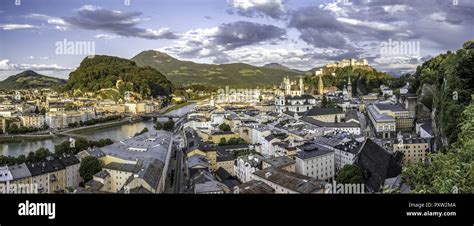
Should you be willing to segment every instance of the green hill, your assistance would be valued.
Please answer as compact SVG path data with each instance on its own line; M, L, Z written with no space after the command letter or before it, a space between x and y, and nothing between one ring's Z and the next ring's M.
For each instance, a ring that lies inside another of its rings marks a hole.
M9 76L6 80L0 81L0 89L24 89L47 88L52 88L60 86L66 83L66 80L61 79L47 76L39 74L31 70L28 70L12 76Z
M126 59L115 57L98 55L93 58L85 58L77 69L70 73L69 79L67 83L64 87L64 91L68 92L77 93L92 92L101 97L116 99L123 96L126 91L129 91L144 98L162 96L171 94L173 90L173 86L169 80L158 71L150 67L138 67L135 62Z
M334 68L326 69L325 67L321 67L323 70L323 81L324 87L328 87L335 86L341 89L347 84L349 77L351 79L353 94L364 95L371 92L376 92L377 94L380 90L380 85L386 85L393 88L398 88L396 83L397 79L389 74L382 72L380 72L370 66L360 67L354 67L348 66L341 68ZM319 80L319 76L314 76L314 72L320 68L313 68L305 73L306 75L304 79L305 83L309 88L312 93L316 92Z
M413 76L411 90L419 95L419 103L417 117L431 117L434 123L434 131L436 135L442 138L442 143L444 146L456 142L460 129L458 125L461 119L461 114L472 99L471 96L474 91L474 52L473 41L469 41L464 44L464 48L460 49L455 52L448 51L447 53L439 55L425 62L420 66L418 66L416 71ZM420 109L428 109L433 112L422 111Z
M161 72L172 82L177 86L184 86L188 85L199 84L217 87L221 87L228 86L236 88L249 88L258 86L262 87L266 86L279 85L285 76L297 78L300 74L291 70L283 70L279 68L258 67L242 63L224 64L201 64L188 61L181 61L166 54L158 51L149 50L140 53L131 59L140 66L149 66L154 68Z

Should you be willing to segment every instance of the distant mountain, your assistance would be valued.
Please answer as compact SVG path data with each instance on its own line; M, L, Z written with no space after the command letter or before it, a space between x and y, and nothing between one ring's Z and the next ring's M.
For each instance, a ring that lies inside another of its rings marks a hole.
M273 69L288 71L294 72L299 74L303 74L305 72L300 70L295 69L291 69L291 68L285 66L278 63L268 63L270 64L266 64L262 67Z
M94 93L98 96L104 98L117 99L122 98L127 91L140 98L147 98L168 95L172 93L174 88L171 82L160 72L150 67L140 67L134 62L130 60L116 57L97 55L92 58L88 57L84 59L76 70L70 73L69 79L67 83L64 87L64 91L69 92L73 92L73 94L82 93Z
M56 78L43 75L37 73L31 70L27 70L15 75L13 75L2 81L0 81L0 89L24 89L47 88L52 88L60 86L66 83L67 81L63 79Z
M179 60L159 51L150 50L144 51L135 56L131 60L135 62L140 66L149 66L154 68L161 72L176 86L182 86L196 84L200 84L218 87L223 87L227 86L237 88L248 88L260 86L261 87L280 84L285 76L292 77L296 79L300 74L292 70L285 70L278 68L259 67L241 63L225 64L202 64L189 61L183 61Z

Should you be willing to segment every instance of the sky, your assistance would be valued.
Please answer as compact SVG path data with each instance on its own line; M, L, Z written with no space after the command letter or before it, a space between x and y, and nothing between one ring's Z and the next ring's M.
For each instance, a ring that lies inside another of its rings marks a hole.
M63 78L67 77L88 54L111 55L129 59L144 50L159 50L179 59L203 63L246 63L259 66L269 63L278 63L296 69L305 70L347 58L364 58L377 69L396 75L413 72L421 63L438 54L459 49L466 40L474 39L474 1L468 0L180 0L1 0L0 5L0 80L25 70L34 70L42 74ZM411 46L413 49L400 49L399 46Z

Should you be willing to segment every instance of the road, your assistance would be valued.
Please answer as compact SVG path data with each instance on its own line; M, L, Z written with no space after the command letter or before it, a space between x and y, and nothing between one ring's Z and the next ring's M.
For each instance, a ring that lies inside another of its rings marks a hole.
M177 121L173 130L173 138L174 142L172 150L168 171L167 180L166 193L184 193L186 179L184 174L185 172L185 168L183 148L185 144L184 138L184 134L182 130L183 124L187 115L185 115Z

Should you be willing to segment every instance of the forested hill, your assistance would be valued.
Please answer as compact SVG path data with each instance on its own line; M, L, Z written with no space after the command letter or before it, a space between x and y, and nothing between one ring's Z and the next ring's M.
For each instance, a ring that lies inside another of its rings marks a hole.
M69 79L67 83L64 87L64 91L68 92L77 93L91 92L100 95L104 95L109 98L116 99L123 96L126 91L130 91L139 95L144 98L162 96L171 94L173 90L173 85L165 76L158 71L150 67L138 67L134 61L117 57L97 55L92 58L85 58L77 69L70 73Z
M195 84L216 87L221 87L230 86L236 88L243 88L268 87L280 84L285 76L291 77L296 80L301 74L297 71L281 67L268 67L270 66L259 67L242 63L220 64L202 64L189 61L185 61L177 59L165 53L152 50L147 51L143 51L131 59L140 66L150 66L162 72L175 86L187 86Z
M0 89L24 89L47 88L54 88L62 85L66 83L66 80L61 79L47 76L39 74L31 70L27 70L15 75L10 76L4 80L0 82Z
M434 131L436 135L442 138L442 142L445 146L456 141L460 129L459 125L462 113L471 100L474 89L474 41L469 41L464 44L462 48L454 52L449 51L445 54L441 54L427 61L417 68L413 76L413 84L411 89L419 95L418 117L431 117L433 120Z

